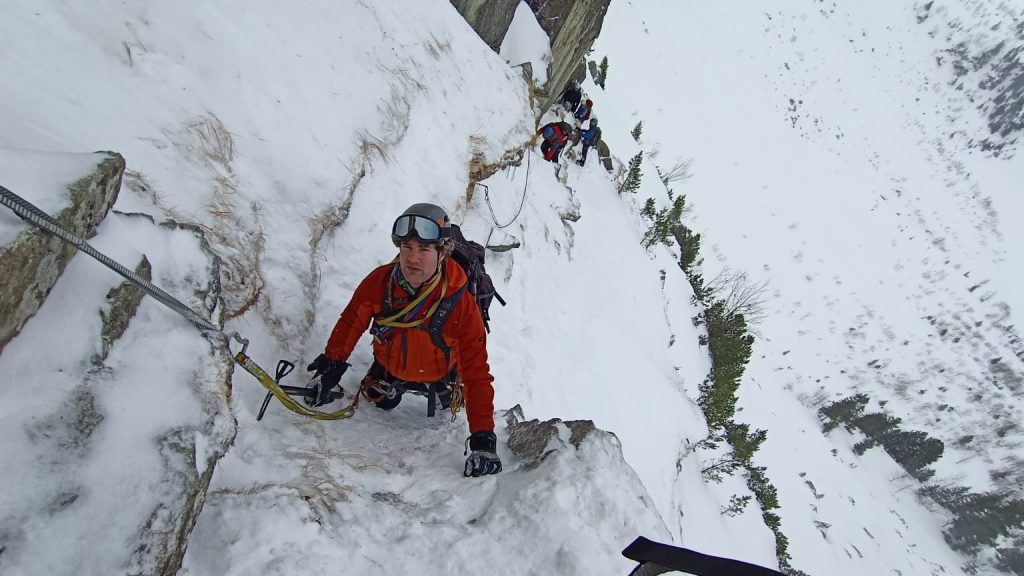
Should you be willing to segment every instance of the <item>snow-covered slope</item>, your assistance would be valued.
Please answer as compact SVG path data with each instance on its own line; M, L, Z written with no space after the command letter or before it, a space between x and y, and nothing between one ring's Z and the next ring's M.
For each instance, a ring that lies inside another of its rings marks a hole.
M753 505L734 518L720 515L732 495L747 494L741 478L705 485L697 443L707 430L693 399L710 366L693 324L692 291L669 250L640 247L646 224L637 213L646 197L666 198L650 162L639 194L625 198L599 165L554 167L531 153L466 194L471 160L491 163L529 143L537 126L520 72L486 47L446 1L216 2L185 10L167 3L41 4L17 0L0 20L0 75L14 80L0 96L0 145L61 152L113 149L125 155L130 171L115 209L200 225L223 264L226 326L251 339L250 355L269 368L280 357L300 365L288 384L302 383L301 367L320 352L341 308L367 271L395 256L387 230L396 214L413 202L432 201L446 207L471 239L519 240L518 250L488 254L487 266L508 306L493 305L489 344L498 410L520 404L527 418L588 419L617 437L595 434L578 447L553 440L551 456L536 466L499 447L506 471L480 480L461 477L465 420L429 419L415 396L388 414L363 406L350 421L324 422L300 418L274 403L261 423L254 421L264 393L246 372L235 371L231 401L238 427L235 445L220 464L185 558L184 573L506 573L623 574L630 566L617 553L637 534L766 565L775 564L775 540ZM770 431L758 460L778 489L794 566L811 574L960 573L961 560L941 542L941 519L917 502L894 463L878 451L855 457L845 432L822 437L814 409L799 401L823 387L833 397L864 388L911 424L948 440L977 429L977 443L956 451L950 441L939 474L962 472L983 483L987 469L957 462L967 456L994 462L1012 452L1011 439L987 438L992 413L1020 419L1014 399L987 393L996 355L1013 374L1014 346L1005 333L1020 296L1010 291L1024 242L1010 225L1022 207L1010 193L1019 164L972 155L942 138L952 100L932 63L934 49L911 6L874 2L843 9L823 4L801 8L689 3L612 4L595 56L611 54L607 93L587 82L608 142L619 159L659 148L661 166L677 156L694 159L692 179L675 187L697 206L692 224L704 233L707 276L726 263L770 282L768 311L741 396L740 419ZM116 218L95 241L135 255L141 238ZM343 384L350 393L371 359L364 341ZM62 309L32 320L41 338L62 331ZM70 551L95 545L59 530L54 543ZM22 360L15 366L29 388L48 382ZM108 386L137 390L139 377L115 374ZM94 571L105 566L63 564L56 572ZM639 119L646 123L639 146L628 133ZM11 434L2 440L13 454L25 449ZM191 329L167 310L163 323ZM130 523L131 504L111 518ZM15 572L36 573L39 565L18 563ZM0 572L12 556L0 547ZM176 344L165 360L188 353ZM196 254L183 249L182 269ZM983 129L980 116L964 132Z
M931 1L914 5L918 21L929 35L942 43L941 50L934 54L937 63L953 74L946 80L958 91L964 92L970 105L955 110L948 119L958 124L962 116L983 115L988 133L959 132L956 136L969 139L969 145L976 145L996 156L1016 154L1021 131L1024 127L1024 61L1021 57L1024 46L1024 10L1019 4L981 0L969 0L960 2Z
M351 557L369 572L521 571L508 562L525 547L535 552L522 570L556 566L564 573L625 572L630 565L618 553L636 535L671 540L661 518L680 508L700 482L692 465L678 482L677 461L685 443L703 437L703 419L682 391L700 381L708 366L692 329L672 336L666 315L689 323L688 287L671 260L652 261L639 246L638 218L624 207L611 180L595 166L568 171L568 186L557 180L551 166L529 153L520 167L497 173L469 199L466 192L471 158L490 163L528 143L536 127L522 75L486 48L447 2L315 3L284 7L270 2L223 2L184 12L169 5L17 6L4 21L1 73L20 80L3 96L2 145L61 152L109 148L125 155L130 171L115 209L200 225L222 263L228 331L237 330L252 341L248 354L269 368L278 357L304 365L322 349L333 323L356 285L369 270L395 255L387 232L395 215L412 202L433 201L445 206L470 237L483 241L493 231L492 214L505 223L524 205L513 226L503 229L523 243L519 250L490 257L488 266L510 306L494 309L490 347L499 408L521 404L529 418L590 419L619 438L600 436L530 469L502 448L507 470L498 477L471 480L461 477L465 421L427 420L415 397L387 415L363 407L351 421L317 422L294 416L275 404L261 423L254 421L264 393L246 372L236 371L232 399L239 430L233 449L217 468L211 490L184 568L190 573L315 572ZM54 536L67 551L91 544L85 524ZM355 366L345 383L350 393L371 359L365 342L350 360ZM138 240L110 226L95 242L133 247ZM754 519L749 523L769 551L770 536ZM37 319L35 328L45 333L62 327ZM106 275L96 263L78 258L76 264ZM6 439L12 452L29 449L12 436ZM667 302L663 286L685 295ZM42 386L42 372L21 386ZM111 386L140 386L135 380L115 380ZM55 572L79 571L79 565L62 564ZM32 562L19 563L11 569L32 572ZM166 321L192 329L167 311ZM118 523L132 520L111 510ZM752 559L771 563L771 553Z
M609 54L610 70L598 113L624 121L608 138L643 119L645 148L661 150L658 163L667 168L675 158L692 159L692 179L676 187L695 207L690 225L703 234L706 277L727 266L748 273L753 282L767 281L764 319L741 393L741 420L770 431L758 458L779 490L784 533L790 537L795 566L813 573L880 573L888 569L911 573L932 573L935 564L956 572L956 559L907 540L942 525L913 511L913 483L881 453L858 458L847 449L856 439L837 433L823 440L812 404L862 391L911 429L924 430L946 442L946 454L936 466L938 478L965 483L980 491L995 487L990 472L1012 470L1020 455L1024 353L1014 319L1024 307L1019 288L1024 241L1017 223L1024 214L1018 188L1024 172L1007 148L995 159L975 145L990 134L985 93L973 91L974 103L954 87L955 75L939 63L952 46L938 15L919 22L924 7L911 2L764 4L686 2L671 4L613 4L594 57ZM1013 10L998 2L971 2L970 9L948 6L939 13L950 21L958 19L954 36L980 33L1000 21L989 35L1012 36L1013 22L993 16Z

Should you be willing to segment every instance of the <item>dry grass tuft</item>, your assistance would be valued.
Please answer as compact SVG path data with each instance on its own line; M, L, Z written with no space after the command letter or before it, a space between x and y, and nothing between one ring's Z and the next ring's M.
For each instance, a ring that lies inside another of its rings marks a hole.
M152 186L143 173L134 170L126 169L124 173L123 183L128 189L142 197L148 199L156 206L160 206L163 200L163 196Z
M210 114L189 125L189 129L197 138L201 152L207 161L230 173L230 164L234 158L233 137L216 115Z

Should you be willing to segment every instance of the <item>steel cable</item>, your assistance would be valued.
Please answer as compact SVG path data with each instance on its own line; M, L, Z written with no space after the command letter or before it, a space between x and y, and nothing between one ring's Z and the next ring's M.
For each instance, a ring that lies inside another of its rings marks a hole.
M511 225L517 220L525 205L525 200L529 181L530 169L530 164L533 152L527 151L527 166L526 177L520 206L510 222L503 225L499 224L489 197L489 187L478 182L474 184L484 188L485 192L485 199L493 222L498 229L502 229Z
M112 259L101 253L82 239L65 229L53 218L40 209L4 187L0 185L0 203L8 208L25 221L75 246L80 250L97 260L146 292L165 305L170 308L201 329L223 334L220 329L208 320L198 315L190 308L169 294Z

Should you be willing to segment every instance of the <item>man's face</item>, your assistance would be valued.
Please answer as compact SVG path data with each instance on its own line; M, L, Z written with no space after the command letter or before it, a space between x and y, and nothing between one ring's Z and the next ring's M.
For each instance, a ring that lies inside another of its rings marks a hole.
M399 262L402 274L412 287L418 288L435 274L438 268L440 255L436 244L425 244L414 238L403 240L400 246Z

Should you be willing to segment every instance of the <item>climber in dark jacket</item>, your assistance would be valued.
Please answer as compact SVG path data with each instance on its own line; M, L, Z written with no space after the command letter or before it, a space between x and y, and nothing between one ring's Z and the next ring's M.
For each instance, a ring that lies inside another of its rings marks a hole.
M601 137L601 130L598 126L598 119L595 115L590 118L588 129L581 132L580 137L582 144L582 151L580 160L576 161L578 165L583 166L585 163L588 149L596 146Z
M568 142L569 136L572 131L572 127L567 122L553 122L542 127L536 134L543 136L543 141L541 145L541 150L544 155L545 160L556 163L558 162L558 157L562 150Z
M579 83L574 81L566 88L561 101L569 113L574 114L580 103L582 96L582 92Z

